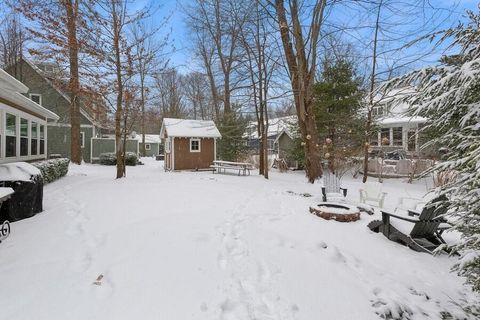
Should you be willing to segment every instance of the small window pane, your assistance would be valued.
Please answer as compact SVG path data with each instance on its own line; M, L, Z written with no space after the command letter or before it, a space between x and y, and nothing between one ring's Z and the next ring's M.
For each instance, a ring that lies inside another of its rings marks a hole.
M199 151L200 149L200 141L197 139L194 139L190 140L190 150L193 151Z
M7 136L16 136L16 117L17 116L6 113L6 125L5 132Z
M36 139L38 137L37 130L38 124L36 122L32 122L31 125L31 137L32 139Z
M402 146L403 144L403 140L402 136L403 134L402 127L397 127L393 128L393 145L396 146Z
M20 139L20 156L28 156L28 138L22 137Z
M20 136L23 137L28 137L28 120L21 118L20 121Z
M44 139L44 125L40 125L40 139Z

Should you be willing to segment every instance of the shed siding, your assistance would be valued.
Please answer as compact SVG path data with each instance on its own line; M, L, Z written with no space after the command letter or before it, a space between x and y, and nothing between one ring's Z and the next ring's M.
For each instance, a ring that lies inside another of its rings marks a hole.
M215 139L211 138L201 138L201 143L200 152L190 152L190 138L175 138L174 147L174 159L175 163L174 168L176 170L199 169L203 169L207 168L211 165L214 160L215 146L214 148Z

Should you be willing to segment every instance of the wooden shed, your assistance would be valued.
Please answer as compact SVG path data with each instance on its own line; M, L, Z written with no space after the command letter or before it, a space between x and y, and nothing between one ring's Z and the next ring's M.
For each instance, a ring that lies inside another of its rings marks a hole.
M221 135L213 121L203 120L193 120L167 118L163 119L160 136L164 143L164 148L165 170L182 170L205 169L209 167L216 158L216 153L217 139L221 138Z

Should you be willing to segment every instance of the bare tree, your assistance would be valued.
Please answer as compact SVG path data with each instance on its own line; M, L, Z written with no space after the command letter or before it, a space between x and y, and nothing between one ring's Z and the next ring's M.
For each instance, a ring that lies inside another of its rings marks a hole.
M207 78L205 75L199 72L192 72L185 75L182 79L182 85L185 95L186 100L189 102L191 111L194 119L199 119L204 120L209 119L213 119L213 114L211 106L211 97L209 94L209 88Z
M195 0L190 8L187 9L190 27L195 33L198 54L202 59L207 72L211 88L214 104L219 110L220 98L217 81L222 84L221 90L222 92L221 101L223 105L224 114L227 115L232 112L232 102L231 100L232 92L237 89L238 82L234 79L234 73L239 64L239 49L241 42L241 34L243 26L247 18L246 13L245 2L232 0Z
M159 55L168 42L168 39L164 39L160 41L154 38L155 33L165 24L163 22L155 28L150 30L146 27L145 23L134 24L132 28L132 35L134 43L133 52L132 54L135 60L134 67L134 71L137 76L139 84L140 98L141 120L142 146L141 153L144 157L146 155L145 144L145 135L146 131L145 122L145 108L148 98L149 92L147 84L148 79L153 77L156 71L163 70L166 66L166 61L162 61Z
M283 0L275 0L275 9L283 47L287 64L297 112L299 127L303 140L305 156L305 164L306 174L309 182L313 183L316 179L322 175L322 168L317 129L315 119L313 99L313 88L317 59L318 40L321 27L323 23L323 16L326 5L326 0L315 0L311 8L305 11L311 12L310 22L307 27L302 27L305 19L301 17L301 9L297 0L291 0L287 1L289 10L286 9Z
M145 7L133 13L129 12L127 7L128 1L124 0L103 0L90 7L90 11L95 18L99 43L97 48L101 55L101 60L97 68L99 84L106 99L115 113L116 167L116 179L126 177L125 159L127 134L135 121L129 121L136 112L131 112L139 107L136 97L137 87L132 80L134 76L135 57L132 53L132 48L138 46L138 42L144 41L144 37L137 39L129 37L128 28L133 25L140 22L148 16L149 8Z
M0 18L0 62L3 67L15 65L23 56L23 52L25 48L25 43L27 40L27 36L23 26L18 16L15 12L9 12L4 16Z
M162 117L168 117L181 118L187 113L185 107L184 100L184 96L182 88L182 79L178 72L175 68L171 68L155 75L155 88L157 96L157 100L161 111Z
M268 161L268 121L269 115L268 110L271 82L280 59L275 44L276 39L272 38L274 32L269 16L260 1L254 1L253 3L248 22L244 26L242 34L243 45L246 53L247 58L245 62L247 71L249 75L251 92L251 99L254 106L257 123L257 132L259 139L259 173L268 179L269 162Z
M71 152L71 162L80 164L82 160L80 132L80 97L81 93L79 63L79 56L81 52L92 52L89 48L89 40L88 16L85 9L86 4L91 4L91 1L67 0L56 1L42 0L19 0L13 3L15 9L23 14L25 18L33 22L33 26L29 26L27 29L33 36L47 45L38 49L31 49L29 53L40 56L44 59L55 59L60 65L64 63L68 65L69 73L69 78L68 91L70 95ZM64 18L58 19L60 13Z

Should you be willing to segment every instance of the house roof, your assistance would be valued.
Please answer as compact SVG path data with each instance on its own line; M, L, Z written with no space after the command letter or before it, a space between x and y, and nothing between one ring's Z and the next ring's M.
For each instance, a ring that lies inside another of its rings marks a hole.
M403 98L415 93L415 89L411 87L405 87L399 88L392 89L382 95L378 94L375 98L376 102L381 105L389 105L389 110L388 114L376 120L378 124L387 126L388 125L410 123L415 124L424 123L428 121L428 119L424 117L418 116L413 116L409 115L412 106L406 102L401 100Z
M27 59L23 58L22 58L25 63L26 63L36 72L53 88L69 103L70 103L70 98L68 94L66 93L53 82L45 73L45 72L32 62ZM103 127L102 125L93 119L83 107L80 107L80 112L88 121L94 125L101 127Z
M58 115L29 99L21 94L28 92L28 88L23 84L7 73L4 70L0 69L0 97L1 97L30 111L48 119L55 120L55 121L59 119Z
M297 125L298 121L297 116L293 115L294 116L288 116L268 119L268 137L277 137L283 132L287 134L291 138L295 137L294 129ZM247 126L247 131L245 137L249 139L258 139L257 125L257 121L251 121Z
M190 120L184 119L164 118L162 124L160 133L160 137L166 137L164 136L175 137L192 137L215 138L221 138L221 135L214 122L210 120Z

